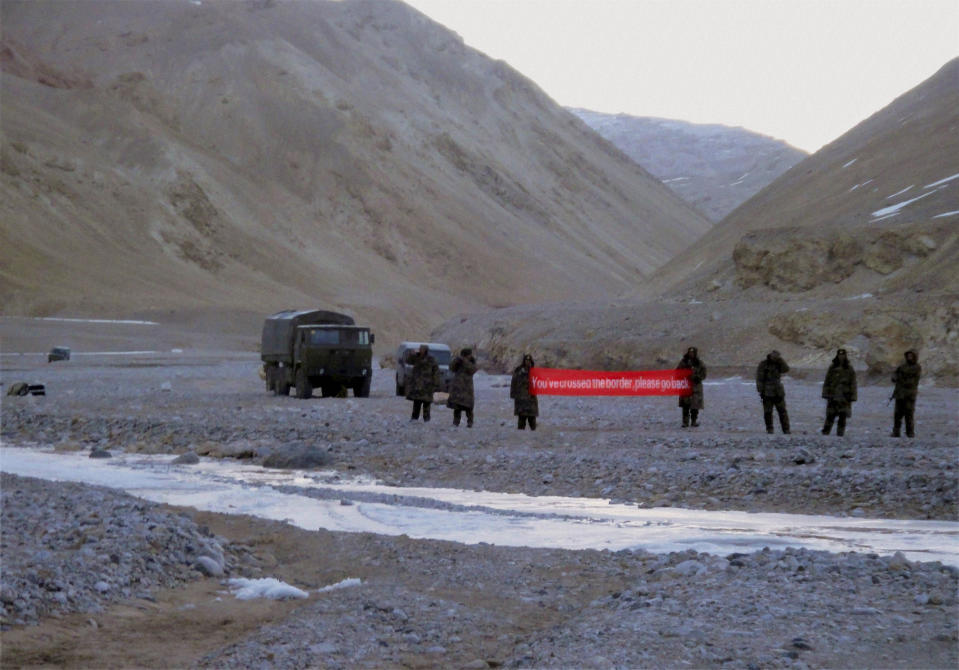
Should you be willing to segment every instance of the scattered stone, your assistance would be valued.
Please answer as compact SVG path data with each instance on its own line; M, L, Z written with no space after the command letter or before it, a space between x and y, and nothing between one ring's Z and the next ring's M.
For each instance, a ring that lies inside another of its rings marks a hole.
M200 461L199 457L196 453L191 451L181 455L176 458L172 461L175 464L182 464L191 465L198 464Z
M278 448L263 461L263 467L286 469L315 469L329 466L333 462L329 452L315 445L291 443Z

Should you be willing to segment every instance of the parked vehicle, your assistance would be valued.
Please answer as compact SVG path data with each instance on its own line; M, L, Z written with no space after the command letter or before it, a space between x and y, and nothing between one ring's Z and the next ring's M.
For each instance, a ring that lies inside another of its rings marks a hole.
M262 333L261 351L267 390L280 395L288 395L292 387L297 398L311 398L314 388L319 388L323 397L337 395L347 388L352 389L354 397L368 397L372 378L372 346L375 337L368 327L356 326L353 318L347 315L323 310L285 310L272 315L265 320Z
M417 351L423 343L428 347L430 355L435 359L440 370L441 378L441 388L436 390L448 392L452 377L452 373L449 368L452 356L450 346L441 343L404 341L399 346L396 353L396 395L401 396L405 395L406 378L413 366L405 362L408 353Z
M69 347L63 346L56 346L52 348L48 354L48 363L58 361L70 360L71 356L71 351Z

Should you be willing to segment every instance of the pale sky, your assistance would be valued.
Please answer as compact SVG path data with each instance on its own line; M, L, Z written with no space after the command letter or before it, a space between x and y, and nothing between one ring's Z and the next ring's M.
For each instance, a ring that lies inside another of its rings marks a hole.
M559 104L602 112L669 118L742 127L781 139L808 152L817 150L927 78L959 53L959 0L403 0L463 37L467 44L496 59L502 59L535 82Z

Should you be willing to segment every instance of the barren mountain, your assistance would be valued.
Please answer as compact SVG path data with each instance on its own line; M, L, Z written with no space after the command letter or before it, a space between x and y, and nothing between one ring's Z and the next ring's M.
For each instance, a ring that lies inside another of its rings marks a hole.
M850 349L856 366L884 376L908 348L918 348L927 376L954 383L959 375L959 214L959 58L945 65L939 72L780 177L669 262L632 299L599 305L527 307L499 311L445 324L436 335L454 341L476 341L489 349L493 358L507 364L522 350L531 349L547 364L610 368L673 365L687 345L699 345L707 364L741 370L753 369L768 350L778 347L796 368L822 369L841 345Z
M718 221L805 157L806 153L782 141L741 128L712 124L695 124L677 120L604 113L572 108L571 111L601 135L666 184L675 192L714 221Z
M270 0L36 1L3 0L2 10L2 170L0 174L0 309L5 315L134 316L216 324L256 332L261 315L283 308L315 306L349 311L381 333L380 341L424 335L430 326L460 310L559 299L604 299L633 290L655 270L709 228L709 222L516 71L465 46L459 37L399 2L388 0L288 2Z

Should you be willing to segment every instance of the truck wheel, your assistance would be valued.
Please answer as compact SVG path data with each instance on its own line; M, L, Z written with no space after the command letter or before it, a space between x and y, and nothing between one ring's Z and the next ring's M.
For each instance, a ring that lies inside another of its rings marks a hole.
M397 396L401 396L405 395L405 387L400 384L398 377L397 376L395 384L395 393Z
M371 381L371 377L364 377L356 380L353 386L353 391L354 397L361 398L368 398L370 393Z
M300 399L307 399L312 397L313 388L305 369L301 367L297 371L295 376L296 386L296 397Z

